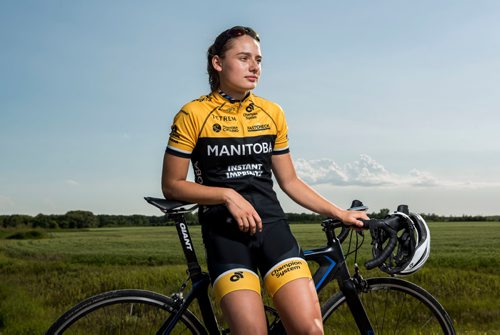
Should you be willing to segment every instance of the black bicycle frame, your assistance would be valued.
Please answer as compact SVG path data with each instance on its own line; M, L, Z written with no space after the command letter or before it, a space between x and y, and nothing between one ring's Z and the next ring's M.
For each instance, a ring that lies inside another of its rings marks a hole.
M346 301L355 320L358 328L362 334L374 334L373 328L357 293L358 289L349 272L342 249L341 244L335 233L332 222L324 222L323 225L327 240L327 247L304 251L306 261L316 262L319 266L313 275L316 291L321 291L331 280L336 279L340 289L346 297ZM167 214L169 218L174 220L177 231L188 266L188 270L192 286L185 298L174 299L177 311L165 320L157 334L161 335L168 334L194 299L198 300L204 324L209 334L221 334L208 293L210 282L209 275L201 270L194 248L193 242L182 211L172 214ZM275 334L285 333L282 326L279 322L270 333Z
M194 249L194 245L183 213L168 214L168 217L174 220L177 231L188 266L188 272L192 283L192 287L184 299L180 298L174 299L177 304L177 310L175 314L171 314L169 318L165 320L158 332L157 335L169 334L173 329L176 323L194 299L197 299L201 312L204 324L209 334L220 334L220 332L208 294L208 290L210 283L210 279L207 273L202 272Z
M334 231L333 223L326 221L323 224L327 240L327 245L326 247L304 251L305 259L316 263L320 266L313 275L313 278L317 292L321 291L331 280L336 279L342 292L346 298L346 301L361 334L374 334L374 331L363 305L358 295L358 288L350 275L348 267L346 263L341 244Z

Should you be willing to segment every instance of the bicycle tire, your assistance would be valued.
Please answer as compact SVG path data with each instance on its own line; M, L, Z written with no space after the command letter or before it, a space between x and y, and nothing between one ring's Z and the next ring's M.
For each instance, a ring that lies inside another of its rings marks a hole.
M367 288L358 293L376 334L442 334L451 335L455 334L452 321L447 312L431 294L422 288L407 281L395 278L372 278L367 280ZM353 316L347 305L345 297L342 292L338 292L326 301L322 308L323 320L326 334L360 334Z
M63 334L67 335L80 334L155 334L162 324L176 309L172 299L150 291L140 290L115 290L96 295L81 302L62 315L47 331L46 335L56 335ZM182 315L171 334L195 334L204 335L208 333L197 318L187 309Z

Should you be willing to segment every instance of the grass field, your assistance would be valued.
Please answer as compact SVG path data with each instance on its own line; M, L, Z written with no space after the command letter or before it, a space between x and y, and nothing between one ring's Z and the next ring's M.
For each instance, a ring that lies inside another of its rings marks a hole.
M81 231L60 230L47 232L42 238L15 240L5 239L15 231L0 230L0 335L43 334L48 327L63 311L86 297L106 290L122 288L138 288L152 290L166 294L178 288L186 276L183 257L174 227L148 227L144 228L104 228ZM422 286L438 298L452 316L459 334L500 334L500 223L461 223L431 223L432 249L431 255L425 267L417 273L405 278ZM324 238L319 225L291 225L300 243L305 249L322 246ZM192 227L191 230L201 263L205 263L199 227ZM368 237L358 259L359 265L364 263L371 251ZM364 271L364 277L377 276L381 274L378 270ZM336 290L334 286L321 297Z

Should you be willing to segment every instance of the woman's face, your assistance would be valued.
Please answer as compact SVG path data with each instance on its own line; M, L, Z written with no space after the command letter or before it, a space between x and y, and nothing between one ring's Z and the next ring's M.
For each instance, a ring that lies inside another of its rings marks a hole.
M218 71L220 80L220 89L234 98L239 99L243 98L248 92L256 87L261 73L261 61L262 57L259 42L247 35L243 35L232 39L227 43L231 43L222 57L216 56L212 59L212 63L216 71Z

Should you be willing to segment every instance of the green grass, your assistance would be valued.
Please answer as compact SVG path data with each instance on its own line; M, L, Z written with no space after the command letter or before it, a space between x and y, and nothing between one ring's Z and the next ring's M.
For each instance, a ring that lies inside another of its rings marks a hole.
M186 276L183 256L174 227L143 227L139 228L105 228L76 231L71 230L47 231L41 239L6 239L16 231L0 230L0 335L43 334L53 320L65 310L88 296L108 290L122 288L134 288L147 289L166 294L178 288ZM405 278L422 286L434 295L445 307L454 320L458 333L469 334L500 334L500 224L496 223L437 223L431 224L432 243L431 256L424 268L415 274ZM304 225L292 225L292 229L303 248L320 247L325 239L318 224ZM204 267L204 255L199 227L192 227L191 231L200 262ZM363 264L370 254L369 237L366 237L365 244L358 257L358 264ZM362 268L365 277L382 275L379 270L366 271ZM322 294L323 298L335 291L335 284ZM352 255L348 262L354 262Z

